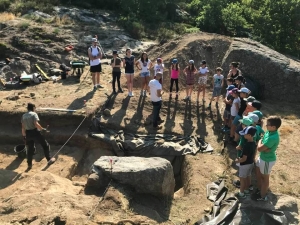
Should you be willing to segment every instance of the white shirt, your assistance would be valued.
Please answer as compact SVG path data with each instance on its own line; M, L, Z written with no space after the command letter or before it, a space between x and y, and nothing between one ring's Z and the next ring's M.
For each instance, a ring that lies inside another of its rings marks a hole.
M159 66L159 64L155 64L154 69L155 77L157 72L158 73L159 72L163 74L164 66L164 64L160 64Z
M90 59L90 66L95 66L100 64L101 62L101 60L99 59L92 59L94 60ZM92 46L91 50L92 48L91 55L93 56L97 56L99 54L98 47L96 47Z
M151 101L156 102L160 101L162 100L160 96L159 98L157 95L157 90L162 90L162 86L159 82L158 80L154 79L149 82L150 91L150 95Z
M148 72L149 70L148 69L149 65L151 62L148 58L148 62L144 62L144 63L140 60L138 60L141 68L142 69L141 72L143 73L144 72Z
M236 105L235 103L238 103L239 107L240 105L240 98L238 97L237 99L236 97L233 101L231 108L231 116L237 116L238 112L238 108L237 110Z
M198 71L198 73L200 73L202 75L206 75L208 74L205 74L209 72L208 67L202 68L201 66Z

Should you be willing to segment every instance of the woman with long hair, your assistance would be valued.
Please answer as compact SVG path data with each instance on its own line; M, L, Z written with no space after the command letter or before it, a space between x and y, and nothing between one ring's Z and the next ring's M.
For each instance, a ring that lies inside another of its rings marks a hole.
M230 68L230 70L227 76L228 79L229 77L233 79L234 79L240 75L242 75L242 73L238 68L240 63L238 62L231 62L229 66Z
M123 60L123 66L125 69L125 73L127 81L128 95L130 97L134 96L133 91L133 84L134 72L135 58L132 54L132 53L131 49L126 49L126 55L124 59Z
M138 69L141 70L140 76L141 84L141 96L146 96L148 87L148 85L150 78L150 70L152 66L153 66L151 61L148 58L148 56L146 52L143 52L140 59L138 61L137 60L135 64Z
M180 68L178 62L178 60L173 58L172 63L170 70L170 95L169 97L171 100L172 96L173 85L175 81L176 89L176 98L174 99L178 100L178 95L179 89L178 84L178 80L180 72Z
M193 89L195 81L195 75L197 71L194 64L194 60L189 60L189 64L183 71L186 77L186 96L185 100L191 100L191 96Z

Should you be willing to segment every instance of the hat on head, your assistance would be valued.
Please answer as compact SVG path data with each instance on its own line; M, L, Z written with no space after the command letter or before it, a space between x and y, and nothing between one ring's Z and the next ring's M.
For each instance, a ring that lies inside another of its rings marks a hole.
M241 75L239 75L235 78L233 79L236 80L243 81L244 79L245 78Z
M201 64L206 64L206 61L204 60L202 60Z
M257 110L254 111L247 114L249 115L250 114L254 114L258 116L260 120L261 119L263 118L263 115L261 111Z
M239 132L240 135L244 135L249 134L252 136L254 136L256 133L257 129L256 128L252 126L249 126L243 129L243 130Z
M237 88L233 85L229 85L226 89L226 90L230 91L235 88Z
M251 96L247 97L249 98L244 98L245 101L250 102L254 102L252 101L256 100L255 97Z
M162 62L162 58L157 58L157 62Z
M229 94L236 93L234 94L238 93L238 88L233 88L233 89L229 91Z
M174 64L178 63L178 60L176 58L172 60L173 65Z
M248 93L249 95L250 91L248 88L244 87L242 88L238 91L238 92L242 93L240 92L247 93Z
M118 52L117 50L113 50L113 53L114 55L119 53Z
M194 64L194 60L189 60L189 64Z
M255 109L260 110L262 106L261 102L257 100L252 101L254 102L249 102L248 105L249 105L255 108Z
M92 42L98 42L97 38L92 38Z
M255 114L248 114L248 117L253 120L254 123L257 123L259 121L259 117Z
M253 120L247 116L244 116L242 120L241 118L239 121L240 123L245 125L248 126L252 125L253 124Z

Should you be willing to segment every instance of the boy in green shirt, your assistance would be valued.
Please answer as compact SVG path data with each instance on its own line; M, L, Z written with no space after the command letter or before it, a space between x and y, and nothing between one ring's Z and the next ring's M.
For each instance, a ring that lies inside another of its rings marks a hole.
M258 201L267 201L267 193L269 186L269 181L271 170L274 165L276 161L276 151L280 141L278 130L282 122L279 116L270 116L267 120L267 125L266 123L267 130L261 140L259 140L257 149L260 153L260 154L256 162L256 171L258 190L260 195L255 199Z

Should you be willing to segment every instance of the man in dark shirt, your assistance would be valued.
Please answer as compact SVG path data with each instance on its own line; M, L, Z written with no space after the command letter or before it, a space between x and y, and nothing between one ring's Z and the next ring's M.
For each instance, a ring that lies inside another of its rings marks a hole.
M252 126L248 126L243 129L240 133L240 135L243 135L247 142L245 143L243 147L241 156L235 160L235 162L240 164L239 167L240 188L240 190L236 195L237 197L242 198L246 198L246 195L250 193L248 189L250 185L251 175L252 170L254 165L254 158L256 147L256 143L255 143L253 138L256 133L256 128Z
M32 161L35 150L35 142L36 142L40 143L43 148L45 157L47 160L49 165L55 162L55 158L51 158L50 155L50 146L41 133L42 130L47 130L39 124L39 118L36 112L35 111L35 105L29 102L27 107L28 111L27 113L23 114L21 122L22 124L22 134L25 141L26 139L27 151L27 156L28 170L32 168Z

